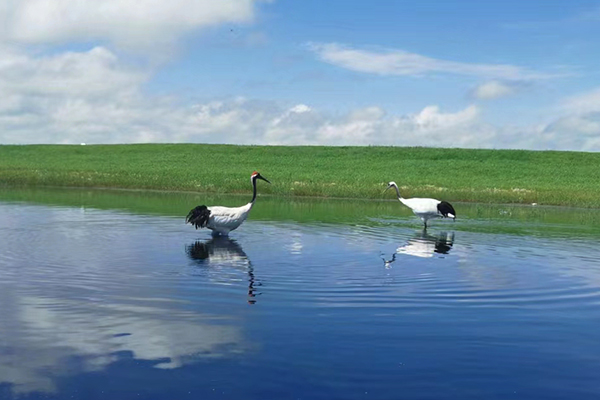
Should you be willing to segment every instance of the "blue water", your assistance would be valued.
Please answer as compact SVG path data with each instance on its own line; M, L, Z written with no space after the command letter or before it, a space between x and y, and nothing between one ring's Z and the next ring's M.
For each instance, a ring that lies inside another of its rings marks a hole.
M214 239L207 233L184 225L181 218L74 207L61 207L0 202L0 399L536 399L596 399L600 397L600 250L597 236L559 235L528 235L495 232L488 220L487 234L464 230L464 225L436 221L426 234L410 216L399 223L382 215L371 224L353 225L249 220L229 238Z

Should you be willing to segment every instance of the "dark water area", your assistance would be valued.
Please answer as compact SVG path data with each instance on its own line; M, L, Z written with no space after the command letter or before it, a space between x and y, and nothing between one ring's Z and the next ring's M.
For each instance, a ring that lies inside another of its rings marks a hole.
M456 205L458 221L433 221L427 232L422 232L420 221L398 203L259 198L249 220L227 238L211 238L210 233L184 224L185 212L205 199L201 195L67 190L3 189L0 195L0 399L533 399L597 399L600 395L600 247L600 210L492 205ZM240 205L248 200L244 197L208 198L210 204Z

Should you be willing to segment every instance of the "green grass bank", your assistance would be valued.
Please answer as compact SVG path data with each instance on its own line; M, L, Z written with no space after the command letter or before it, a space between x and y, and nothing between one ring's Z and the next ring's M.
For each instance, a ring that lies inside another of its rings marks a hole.
M387 181L394 180L401 186L404 197L434 197L450 201L516 203L532 203L600 208L600 153L509 150L489 150L377 147L320 147L250 146L189 144L146 144L142 145L58 145L0 146L0 186L47 186L100 187L217 193L250 193L249 175L257 169L274 184L259 183L259 193L283 196L312 196L380 199L393 197L392 192L381 195Z

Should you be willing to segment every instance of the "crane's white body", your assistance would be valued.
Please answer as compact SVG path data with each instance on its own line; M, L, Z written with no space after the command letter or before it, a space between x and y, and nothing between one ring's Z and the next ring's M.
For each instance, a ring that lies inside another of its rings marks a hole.
M206 227L214 232L214 234L219 234L226 235L230 232L238 228L247 218L252 208L254 203L251 202L243 206L232 208L231 207L215 206L207 207L210 211L210 216Z
M426 198L411 198L409 199L399 198L400 203L401 202L412 210L414 214L420 218L426 224L429 219L442 218L442 216L439 212L437 206L442 202L436 199Z

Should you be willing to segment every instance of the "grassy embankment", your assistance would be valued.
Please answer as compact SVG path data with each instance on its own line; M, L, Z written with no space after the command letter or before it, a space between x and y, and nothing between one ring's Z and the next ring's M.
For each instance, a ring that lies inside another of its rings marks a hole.
M285 196L313 196L381 199L387 181L394 180L401 186L405 197L434 197L451 201L522 203L600 207L600 153L518 151L375 147L284 147L205 145L157 145L38 146L0 146L0 185L100 187L189 191L216 193L250 193L249 174L256 169L273 182L271 186L259 181L259 192ZM390 192L385 198L394 198Z

